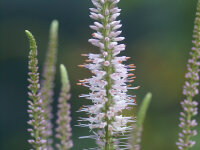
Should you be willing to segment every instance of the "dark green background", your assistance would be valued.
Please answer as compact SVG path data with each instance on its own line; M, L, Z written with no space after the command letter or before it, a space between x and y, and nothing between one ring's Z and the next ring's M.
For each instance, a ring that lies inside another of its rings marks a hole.
M59 38L59 43L58 64L63 63L67 66L72 86L72 97L71 101L72 106L74 150L80 150L91 146L95 141L79 140L78 136L83 135L87 135L88 129L74 127L80 114L76 113L80 106L87 102L83 99L77 99L78 95L82 93L88 93L87 89L75 85L77 80L90 76L88 70L78 68L77 65L83 63L83 58L79 55L82 53L92 52L96 53L99 52L86 41L90 38L92 32L88 27L93 21L88 17L89 13L88 8L92 6L90 0L0 0L0 150L26 150L31 147L26 141L30 135L26 132L28 116L26 111L27 107L27 60L29 45L24 33L25 28L29 30L34 34L38 44L40 66L42 66L48 42L48 33L50 22L54 19L58 19L60 23ZM142 150L176 150L175 142L177 139L180 107L179 102L184 98L182 95L182 86L184 83L184 74L186 71L186 65L191 44L194 18L195 16L196 0L121 0L119 7L123 9L120 18L123 24L123 34L126 38L127 50L121 54L133 57L128 63L134 63L137 67L136 75L137 77L135 84L142 87L136 92L138 104L147 91L151 91L153 95L152 103L148 112L143 135ZM56 74L56 86L55 91L57 96L60 88L59 73ZM200 150L200 137L198 139L198 144L191 150Z

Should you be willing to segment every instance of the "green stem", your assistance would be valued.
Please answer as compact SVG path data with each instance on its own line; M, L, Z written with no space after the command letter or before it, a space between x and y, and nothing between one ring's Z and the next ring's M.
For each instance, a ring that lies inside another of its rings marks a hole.
M106 103L105 104L105 112L106 114L109 110L110 106L112 102L112 97L109 91L112 89L112 79L110 77L111 74L115 72L113 72L114 69L112 65L108 65L110 66L104 67L103 66L103 70L107 71L106 72L105 80L107 81L106 90L107 99L108 99ZM107 125L105 127L105 143L104 150L114 150L114 148L112 144L112 137L109 130L109 124L111 124L111 120L108 119L108 117L106 117L106 121ZM110 63L111 64L112 57L113 57L112 53L112 49L110 49L108 48L109 42L103 41L105 46L105 51L109 54L105 57L105 61L109 61ZM108 24L109 16L104 15L105 19L102 22L104 27L103 32L104 40L106 36L107 37L110 31L109 29L106 29L106 25ZM103 15L105 11L105 10L109 8L109 2L106 2L103 7Z

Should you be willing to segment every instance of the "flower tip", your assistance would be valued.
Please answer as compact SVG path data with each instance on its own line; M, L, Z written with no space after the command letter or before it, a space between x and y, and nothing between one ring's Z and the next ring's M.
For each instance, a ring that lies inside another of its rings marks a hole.
M128 73L128 77L134 76L136 74L131 74L133 73L129 74Z
M128 71L135 71L135 69L131 69Z
M84 65L78 65L78 67L83 68L84 68Z
M78 80L80 83L87 82L87 79L83 79L85 80Z
M85 56L84 57L88 55L86 54L81 54L81 56Z
M27 30L25 30L25 33L29 33L29 31Z
M30 40L33 36L32 33L28 30L25 30L25 33Z
M136 66L133 64L129 64L129 66Z
M57 28L59 24L58 20L54 19L51 24L52 28Z
M61 81L63 85L64 85L69 83L68 74L66 68L62 63L60 66L60 67Z
M91 60L85 60L85 62L89 63L93 61Z
M131 81L127 81L130 83L134 82L134 80L129 80Z
M140 86L138 86L134 88L136 90L140 88Z

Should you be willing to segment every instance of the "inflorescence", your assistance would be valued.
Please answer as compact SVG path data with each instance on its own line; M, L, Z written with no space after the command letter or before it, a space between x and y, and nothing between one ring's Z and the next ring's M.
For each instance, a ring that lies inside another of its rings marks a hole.
M194 120L193 117L197 115L198 111L197 107L198 103L192 99L199 93L198 89L199 83L199 74L200 68L199 70L200 63L199 59L200 59L200 12L200 0L198 0L198 3L196 16L193 36L194 40L192 42L194 46L193 45L192 50L190 53L191 57L188 61L187 68L188 72L186 73L185 77L187 80L183 88L183 95L185 95L185 100L181 102L182 107L184 111L180 113L181 117L180 118L180 122L179 126L182 130L182 131L179 135L179 139L177 143L178 149L183 150L187 150L195 144L195 141L191 140L191 138L197 134L197 131L193 129L194 127L198 125L195 118Z
M43 149L53 150L52 144L53 140L52 139L53 133L52 129L53 127L52 120L53 116L52 111L52 107L51 105L53 101L54 90L53 92L54 85L54 81L56 70L57 52L57 46L58 40L57 42L58 36L58 21L54 20L55 21L52 21L50 29L49 41L49 45L48 50L46 55L46 59L44 65L42 77L41 88L41 94L43 101L42 106L44 110L43 116L45 120L45 127L43 133L43 138L47 140L47 142Z
M52 115L52 111L51 104L52 100L54 83L54 79L56 67L57 40L58 30L58 23L55 19L51 24L50 35L49 49L47 53L47 57L45 63L42 86L40 87L39 75L38 70L37 47L36 42L33 36L30 32L26 30L27 37L29 38L30 44L29 62L28 67L30 71L28 74L29 76L28 80L30 84L28 87L29 91L28 95L29 95L30 100L28 100L29 106L28 112L31 119L27 123L32 127L27 130L31 133L32 139L28 140L28 141L32 146L33 149L38 150L54 150L53 141L53 124L51 123ZM67 150L71 148L73 144L70 138L72 133L71 132L71 128L70 124L71 120L70 113L70 104L67 103L70 98L70 87L66 69L63 64L61 66L61 74L62 86L59 98L58 99L58 111L57 116L58 114L56 133L57 143L56 141L56 146L58 150Z
M65 67L63 65L60 66L62 86L60 94L58 101L58 110L57 114L58 118L56 122L57 123L56 134L56 138L57 138L59 142L56 145L57 149L60 150L69 150L73 145L73 143L71 139L70 138L72 134L72 130L70 124L71 120L70 113L70 105L67 101L69 100L71 96L69 92L70 92L70 84L68 78L67 72Z
M133 125L136 120L133 116L125 116L123 113L124 110L131 110L136 105L135 100L136 96L127 94L128 90L134 90L140 87L134 87L130 84L134 82L135 76L132 72L136 68L134 64L125 65L124 62L131 58L124 56L119 56L120 52L125 50L126 46L120 42L126 38L120 36L123 31L119 30L122 26L121 21L116 19L120 16L121 9L117 6L120 0L91 0L95 8L90 8L90 17L94 20L94 24L89 27L95 31L92 35L94 37L88 40L101 51L97 54L90 53L88 54L82 54L82 56L87 57L84 64L78 66L89 69L93 75L91 78L80 80L77 84L90 88L89 94L81 94L80 97L90 100L92 104L85 105L77 112L85 112L88 117L80 117L78 121L81 123L77 126L84 127L88 127L93 134L79 137L82 139L87 138L96 140L97 147L88 149L93 150L123 150L128 149L135 150L139 150L140 146L142 130L142 126L151 97L151 94L147 95L139 113L137 123ZM42 86L40 87L38 68L37 49L36 41L33 36L29 31L25 31L30 43L30 48L28 68L29 68L28 79L29 84L28 88L29 101L28 112L30 119L27 123L31 126L28 130L32 138L28 140L33 149L38 150L53 150L52 140L53 130L53 124L50 122L53 116L51 104L53 99L54 80L56 67L57 41L57 35L58 21L53 21L50 32L50 42L44 69ZM197 131L193 128L199 125L194 117L198 114L198 103L193 99L199 93L198 89L199 83L200 61L200 0L198 0L196 17L195 22L193 38L194 37L192 50L190 53L191 58L188 60L187 69L188 71L185 76L186 80L183 90L183 94L185 98L181 103L183 110L180 114L180 122L179 126L182 130L179 134L179 139L177 145L179 150L187 150L196 144L191 138L196 135ZM58 102L56 137L57 138L56 147L59 150L68 150L74 145L71 139L72 131L70 124L71 120L70 113L70 105L67 103L70 98L70 86L65 66L61 65L61 70L62 86ZM133 133L132 139L129 133Z
M28 89L31 91L28 93L30 100L28 100L29 106L28 112L31 119L31 120L28 121L28 124L31 125L31 128L28 128L28 132L30 132L32 137L32 139L28 140L29 143L33 145L34 149L38 150L42 150L42 147L46 144L46 140L41 138L43 134L45 121L43 116L42 114L44 111L42 107L42 104L43 102L41 98L41 94L39 91L40 87L39 78L38 67L37 52L37 48L35 40L33 36L30 32L26 30L26 34L29 39L30 43L29 63L28 67L30 71L28 74L29 76L28 80L30 84L29 83Z
M97 8L90 8L91 13L90 17L95 20L94 25L89 26L96 32L92 34L93 38L88 40L90 43L100 49L100 54L94 54L91 53L87 54L83 54L81 55L89 58L86 61L88 64L79 65L79 67L84 67L89 69L94 75L88 79L80 80L78 84L89 88L92 91L88 94L83 94L79 97L83 97L92 101L93 105L84 105L78 112L86 112L89 117L87 118L81 117L79 121L81 122L79 126L84 127L88 127L93 131L92 135L80 137L81 138L89 138L96 139L98 147L90 149L95 149L114 150L119 149L121 150L129 148L129 144L120 140L126 140L127 133L131 131L132 129L131 123L135 122L133 117L126 117L121 114L123 110L131 108L135 103L135 96L127 94L127 91L136 89L139 87L133 87L129 84L126 83L131 83L134 81L135 77L133 73L128 73L135 70L134 64L126 65L121 62L127 61L131 57L122 56L118 56L122 50L123 52L126 46L123 44L118 44L126 38L119 36L123 32L119 30L122 26L120 20L117 20L117 18L120 14L121 10L117 6L120 0L92 0L93 5Z

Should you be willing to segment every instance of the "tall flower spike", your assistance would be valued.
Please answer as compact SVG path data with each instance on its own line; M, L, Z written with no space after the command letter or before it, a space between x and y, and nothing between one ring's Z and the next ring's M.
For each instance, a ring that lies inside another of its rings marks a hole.
M27 131L31 133L32 139L28 140L29 143L32 144L33 148L36 150L42 150L42 148L45 144L46 142L47 141L42 138L42 134L44 127L44 118L42 114L44 111L42 107L42 104L43 102L41 98L41 94L42 93L38 92L40 87L39 81L38 64L37 53L37 49L36 42L33 36L30 32L26 30L25 32L30 41L30 45L29 62L28 67L30 71L28 74L29 76L28 80L30 84L29 83L28 89L30 90L28 93L30 100L28 100L29 106L28 112L31 119L27 123L33 127L28 129L29 130Z
M135 96L127 95L127 91L130 89L134 90L138 88L126 84L133 82L135 77L133 73L129 73L129 71L134 71L136 67L132 64L128 65L122 64L123 61L127 61L131 57L121 56L117 56L120 52L125 50L125 44L119 44L120 41L124 40L124 37L119 36L122 32L117 30L121 27L120 20L116 20L120 13L121 9L118 8L117 5L120 0L92 0L93 5L94 3L95 8L90 8L91 13L90 17L95 20L94 25L89 26L96 32L92 34L93 38L88 40L90 43L100 49L100 54L82 54L89 58L85 61L89 64L80 65L78 66L88 68L94 74L91 78L82 80L78 84L89 88L92 91L88 94L83 94L79 96L90 100L94 105L85 105L77 112L86 112L89 117L87 118L81 117L79 126L84 127L89 127L93 134L92 135L80 137L81 138L87 138L96 139L98 147L92 149L114 150L118 149L123 150L131 147L125 140L128 139L126 136L128 132L132 131L131 123L134 122L133 117L126 117L121 114L124 109L128 109L135 105Z
M57 149L60 150L69 150L73 145L73 143L71 139L70 138L72 134L71 132L72 130L70 124L71 119L70 114L70 106L67 102L70 98L70 93L69 95L70 88L70 84L68 78L67 72L65 67L64 65L60 65L61 76L62 86L59 98L58 107L58 114L57 112L58 118L56 122L57 124L56 133L56 137L59 141L60 142L56 144Z
M199 58L200 58L200 8L200 0L198 0L196 17L195 21L193 38L195 39L192 42L194 46L193 45L192 50L190 53L191 57L188 61L187 68L188 72L186 73L185 77L187 80L183 88L183 93L185 96L185 100L181 102L182 107L184 111L180 113L180 122L179 126L182 130L179 134L179 139L177 143L178 149L183 150L187 150L192 147L195 143L196 142L190 139L197 134L197 131L193 129L198 124L195 119L192 118L198 113L198 109L197 107L198 103L192 99L200 92L198 92L199 80L199 76L198 74L200 70L199 68L200 64Z
M146 113L148 109L149 105L151 101L152 95L151 93L147 93L140 107L137 117L137 122L138 123L134 124L133 128L133 132L132 137L130 142L132 146L131 150L140 150L141 148L141 146L140 145L142 136L143 124L146 117Z
M46 122L45 124L45 128L43 132L43 138L47 140L46 146L42 148L44 149L52 150L52 130L53 126L51 122L51 120L53 117L52 112L52 108L51 104L53 100L53 93L55 73L56 69L55 67L56 63L57 51L58 30L58 21L54 20L51 24L50 31L50 36L49 47L47 53L46 60L44 66L43 75L43 79L41 85L41 93L43 101L44 117Z

